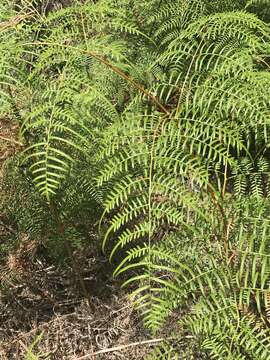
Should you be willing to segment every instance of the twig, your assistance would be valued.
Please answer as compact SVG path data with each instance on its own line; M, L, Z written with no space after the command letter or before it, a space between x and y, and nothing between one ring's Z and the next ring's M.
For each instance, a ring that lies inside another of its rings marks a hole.
M162 338L158 338L158 339L147 340L138 342L131 343L126 345L123 345L111 348L104 349L99 351L88 354L78 358L74 358L71 360L83 360L90 359L95 356L98 355L121 350L131 347L133 347L143 345L151 345L157 343L162 342L166 339Z
M28 351L28 349L24 343L20 340L19 339L19 343L24 350L27 351Z
M24 14L18 14L7 21L1 22L0 23L0 31L8 28L13 27L17 25L24 20L30 17L32 17L34 12L32 10L31 12Z
M0 139L8 142L11 142L20 146L24 146L22 143L13 139L5 137L1 135L0 134Z

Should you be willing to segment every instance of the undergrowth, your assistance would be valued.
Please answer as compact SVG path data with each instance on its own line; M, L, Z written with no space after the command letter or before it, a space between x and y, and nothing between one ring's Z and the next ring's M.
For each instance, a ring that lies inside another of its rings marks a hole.
M170 343L155 349L149 359L197 358L214 359L268 359L270 348L269 325L270 303L269 272L269 134L270 41L268 1L203 1L199 0L171 1L156 0L136 2L131 0L65 1L53 4L24 0L1 2L0 27L0 96L2 117L11 116L20 126L20 138L24 145L23 152L7 162L1 197L4 222L16 231L0 248L2 257L6 257L9 251L22 245L22 235L45 249L57 260L70 258L76 249L97 246L97 239L102 238L102 248L115 267L114 276L121 276L145 322L145 326L155 335L175 311L182 311L178 320L178 332L173 334L176 346ZM183 336L193 341L177 342Z

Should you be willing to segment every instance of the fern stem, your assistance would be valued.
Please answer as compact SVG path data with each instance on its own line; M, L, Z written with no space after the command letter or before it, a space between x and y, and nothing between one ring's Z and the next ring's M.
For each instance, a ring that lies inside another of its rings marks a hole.
M228 164L229 148L229 143L228 145L227 154L225 164L224 175L224 179L222 193L222 197L224 200L227 185L228 179Z
M182 85L181 87L181 91L180 93L178 102L175 113L177 118L179 114L180 113L180 109L184 92L186 84L187 84L188 78L191 72L192 68L193 65L197 56L198 52L199 52L204 39L202 38L194 54L190 63L186 74Z
M219 211L221 215L222 219L223 226L221 227L223 228L222 232L223 244L224 248L224 252L226 256L227 259L228 257L228 242L229 236L228 223L226 215L224 210L222 206L218 200L217 199L214 191L212 187L208 183L207 189L210 194L214 204Z
M142 84L138 82L132 77L128 75L124 72L112 64L104 58L96 53L88 50L81 49L71 45L67 45L59 43L49 42L45 42L41 41L43 42L38 42L24 43L23 46L36 45L57 46L69 49L78 51L82 53L90 56L94 58L117 74L128 82L135 88L145 95L147 97L158 107L160 111L168 115L170 115L170 113L162 103L158 100L156 96L155 96L145 88Z
M50 208L56 223L57 231L61 239L63 239L66 250L71 261L72 265L73 272L75 276L79 281L80 286L83 293L87 301L89 307L94 310L91 301L89 293L86 288L83 278L81 274L80 266L75 259L73 255L71 247L68 241L65 240L65 236L64 235L65 231L65 227L60 217L59 212L55 203L51 201L50 204Z

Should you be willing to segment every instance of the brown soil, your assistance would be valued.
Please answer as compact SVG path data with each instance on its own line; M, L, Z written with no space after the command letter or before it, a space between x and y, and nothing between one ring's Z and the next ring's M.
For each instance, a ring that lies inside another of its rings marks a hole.
M139 360L144 358L145 354L150 350L150 345L138 346L131 346L122 350L121 346L140 341L145 341L149 338L138 315L134 310L126 294L120 289L118 284L110 280L103 284L103 289L92 291L100 296L90 296L91 307L73 283L70 270L62 271L53 266L47 266L43 261L36 259L30 270L21 271L16 274L6 267L6 272L2 267L1 272L2 291L0 295L0 359L16 360L25 359L26 351L37 338L37 343L33 349L33 353L43 355L48 354L47 359L56 360L64 359L75 360L82 356L113 347L121 347L117 350L86 358L91 359L106 359L110 360L121 359Z
M19 142L18 137L18 131L19 133L18 125L6 117L5 119L0 119L0 178L2 177L3 171L3 166L5 161L10 157L15 154L15 152L23 145Z

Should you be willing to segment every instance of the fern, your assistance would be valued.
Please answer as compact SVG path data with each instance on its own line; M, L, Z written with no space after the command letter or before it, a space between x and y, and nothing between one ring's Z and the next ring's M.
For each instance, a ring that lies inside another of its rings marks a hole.
M269 315L269 228L268 224L269 162L269 33L268 14L261 1L155 1L101 0L97 1L75 1L68 6L48 9L23 1L21 8L3 6L3 21L9 23L0 33L3 45L0 60L0 86L1 110L5 116L13 116L21 124L21 136L26 145L22 158L39 193L50 204L42 205L50 209L56 206L60 220L66 227L60 238L64 237L80 246L83 235L79 230L79 215L91 214L94 224L102 211L100 226L104 234L103 247L116 266L115 275L122 275L125 286L130 286L135 303L144 316L146 326L154 332L159 331L174 310L181 308L184 314L180 323L181 333L188 333L194 340L193 346L202 357L217 359L267 359L269 351L269 333L267 323ZM159 359L185 354L182 343L178 348L165 347L156 350L154 356ZM13 14L20 16L15 24L9 21Z
M257 87L263 86L260 80L264 76L265 85L269 84L266 69L257 69L253 59L257 57L263 47L261 39L268 36L267 26L253 15L233 12L225 14L210 15L200 18L178 34L173 33L163 42L164 52L153 64L153 70L160 65L166 74L161 83L151 89L155 94L170 110L170 118L142 115L130 124L126 118L113 126L105 136L104 150L101 154L101 162L106 164L97 182L102 185L108 181L113 184L105 202L105 213L118 212L112 216L104 241L105 246L111 233L116 233L115 244L112 248L112 257L121 249L126 251L123 260L116 270L116 275L131 271L135 273L125 284L140 282L133 294L138 306L144 314L146 325L156 332L175 306L190 306L190 293L198 305L198 319L189 318L186 323L197 337L200 333L205 338L201 349L214 358L242 357L243 351L251 356L266 359L269 348L269 337L266 331L254 332L249 317L239 313L241 308L256 306L258 313L262 311L262 294L268 291L267 278L268 260L262 252L252 255L247 263L246 255L231 269L230 227L221 204L217 205L215 195L207 196L213 173L229 167L230 171L240 171L233 157L250 159L254 150L253 137L257 139L256 148L264 147L268 137L267 114L267 100ZM217 233L217 249L204 249L213 260L195 266L195 272L185 263L179 263L170 252L164 250L156 244L167 242L168 232L173 231L177 234L189 230L191 238L201 243L202 239L211 238L209 231ZM250 181L249 189L257 198L263 196L263 173L267 173L267 163L262 159L258 162L259 168L258 176L247 176L243 172L243 180ZM217 223L205 203L210 203L219 208L222 226ZM218 332L211 338L211 330L205 330L210 323ZM196 225L204 221L204 233L198 232ZM225 256L223 268L216 259ZM238 339L233 348L229 341L233 337ZM258 273L259 258L262 263L261 274ZM228 328L228 335L223 333L225 324ZM240 192L248 187L240 184ZM215 310L218 318L210 318ZM204 318L207 310L210 317ZM226 27L226 37L222 36ZM229 185L224 182L223 189ZM222 190L220 182L217 187ZM238 231L242 234L241 226Z
M75 118L73 113L63 107L63 103L70 103L72 96L72 92L61 87L61 78L60 84L56 87L44 91L44 97L38 100L42 102L36 105L24 122L22 129L22 136L25 131L33 133L37 129L36 139L40 138L40 141L27 148L27 152L32 150L30 154L25 157L24 161L30 159L34 159L30 167L33 177L33 181L40 192L48 201L51 195L54 195L59 187L61 181L69 172L72 164L74 160L67 151L63 150L67 147L75 149L83 152L83 147L85 143L84 138L78 130L83 130L87 133L88 129ZM61 91L61 100L59 95Z

